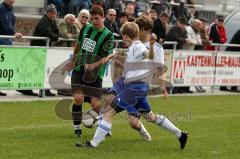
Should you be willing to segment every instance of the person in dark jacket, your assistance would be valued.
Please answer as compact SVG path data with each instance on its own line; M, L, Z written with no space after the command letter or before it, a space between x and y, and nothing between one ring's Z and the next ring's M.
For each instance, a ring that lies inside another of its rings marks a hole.
M157 43L158 41L161 45L163 43L166 38L166 31L167 25L169 21L169 15L167 13L163 12L164 13L161 13L160 17L154 21L152 32L156 34L157 36Z
M118 27L116 21L116 10L114 9L108 9L106 15L106 17L104 21L104 26L110 30L114 35L115 38L120 38L119 28Z
M16 33L15 28L15 18L14 11L12 7L15 1L16 0L4 0L0 5L0 35L13 35L17 38L21 38L22 36L22 34L20 33ZM0 38L0 45L12 45L12 41L9 39L4 39Z
M34 31L33 36L46 37L48 37L50 40L50 44L48 45L52 46L56 45L57 42L59 38L59 31L57 26L56 19L57 11L54 5L53 4L49 4L47 8L46 13L41 19L39 23L37 25ZM46 40L31 40L30 45L33 46L45 46L47 45Z
M183 49L183 45L186 44L188 44L190 41L187 36L186 26L187 22L185 18L181 17L177 20L175 27L174 25L169 31L166 38L167 41L176 41L178 43L176 49L181 50L179 49ZM193 93L190 89L189 87L177 87L173 88L173 93ZM173 45L164 45L164 49L173 49Z
M21 38L22 36L22 34L20 33L16 33L15 28L15 18L14 11L12 7L15 1L16 0L4 0L0 5L0 35L13 35L17 38ZM6 39L0 38L0 45L12 45L12 40L8 39ZM0 92L0 96L5 96L8 94Z
M231 44L240 44L240 28L234 35L231 40L230 43ZM230 46L226 48L226 51L229 51L240 52L240 47L232 47ZM240 91L237 86L232 86L231 89L231 91L236 92L240 92Z
M190 42L189 41L189 39L187 39L187 35L186 26L187 22L185 18L180 17L177 21L175 26L172 27L167 34L166 39L168 41L175 41L179 44L177 44L177 48L178 50L183 49L183 44ZM173 49L173 45L164 45L164 49Z

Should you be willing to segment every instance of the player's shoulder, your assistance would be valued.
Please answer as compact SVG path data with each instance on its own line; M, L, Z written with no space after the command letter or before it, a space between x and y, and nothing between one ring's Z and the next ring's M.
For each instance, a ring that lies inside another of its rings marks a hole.
M158 44L160 43L155 42L154 45L156 48L163 49L162 45Z

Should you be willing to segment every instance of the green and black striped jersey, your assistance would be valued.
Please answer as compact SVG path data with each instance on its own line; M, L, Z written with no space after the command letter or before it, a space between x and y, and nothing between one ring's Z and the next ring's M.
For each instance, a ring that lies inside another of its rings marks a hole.
M82 66L86 64L91 64L96 62L112 53L113 51L114 36L113 36L112 32L105 27L104 28L100 30L95 28L92 24L87 24L81 29L77 43L78 43L80 49L78 53L77 58L75 65L75 70L80 71L81 67ZM102 80L106 68L106 64L100 67L98 71L98 75Z

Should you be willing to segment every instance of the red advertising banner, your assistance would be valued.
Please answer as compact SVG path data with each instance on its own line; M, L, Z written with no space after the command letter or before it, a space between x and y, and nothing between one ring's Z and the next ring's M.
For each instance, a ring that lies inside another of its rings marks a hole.
M213 53L212 52L194 51L176 51L178 52L174 52L173 58L172 71L172 81L171 81L174 86L187 86L208 85L213 85L214 83L214 78L215 66L214 68L215 62L215 57Z

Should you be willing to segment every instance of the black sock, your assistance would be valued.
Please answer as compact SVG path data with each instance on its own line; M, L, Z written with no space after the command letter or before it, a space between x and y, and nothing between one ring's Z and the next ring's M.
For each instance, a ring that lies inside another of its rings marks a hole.
M76 125L80 125L82 120L82 105L79 105L73 104L72 108L72 112L73 124Z

